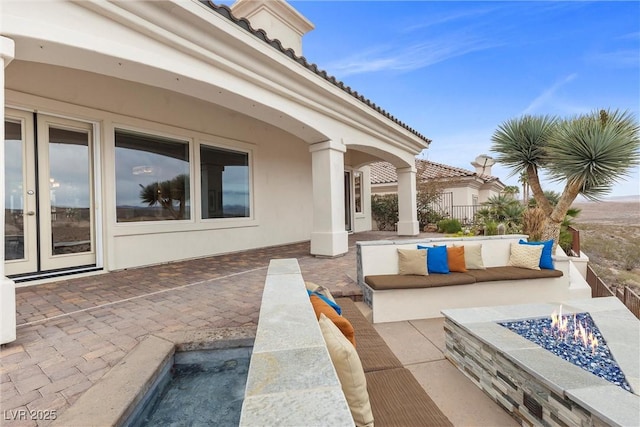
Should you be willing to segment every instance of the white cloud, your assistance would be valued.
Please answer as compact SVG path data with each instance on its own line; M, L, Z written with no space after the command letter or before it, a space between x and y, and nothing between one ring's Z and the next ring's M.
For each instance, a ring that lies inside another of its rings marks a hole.
M470 53L492 48L498 45L483 39L463 34L452 34L447 36L419 43L413 43L401 49L394 45L388 46L381 46L328 64L324 67L340 78L356 74L384 71L409 71L427 67L437 63Z
M523 111L520 115L531 114L540 111L541 107L546 106L554 100L554 96L559 89L569 83L577 77L577 73L573 73L556 82L551 86L545 90L531 102L529 104Z

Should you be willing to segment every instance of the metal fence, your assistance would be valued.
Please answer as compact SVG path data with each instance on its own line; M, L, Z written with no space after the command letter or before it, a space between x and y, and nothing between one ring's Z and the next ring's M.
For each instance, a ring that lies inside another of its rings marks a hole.
M640 297L633 289L628 286L624 286L624 288L618 288L614 291L608 286L602 280L594 271L591 266L587 266L586 280L591 288L593 298L614 296L621 300L630 311L638 318L640 318Z

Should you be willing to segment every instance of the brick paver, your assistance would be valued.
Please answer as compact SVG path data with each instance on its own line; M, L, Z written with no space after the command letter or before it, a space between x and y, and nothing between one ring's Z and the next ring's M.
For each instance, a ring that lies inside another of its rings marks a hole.
M50 421L30 419L30 415L55 410L58 415L131 351L143 338L152 333L185 331L205 328L257 326L260 303L269 260L276 258L298 258L305 279L327 287L336 295L360 295L355 283L356 271L354 243L358 240L392 238L394 234L370 232L350 235L350 252L341 258L325 259L310 256L308 242L109 273L81 278L73 278L36 286L17 288L16 293L17 319L17 340L2 347L0 351L0 425L47 425Z

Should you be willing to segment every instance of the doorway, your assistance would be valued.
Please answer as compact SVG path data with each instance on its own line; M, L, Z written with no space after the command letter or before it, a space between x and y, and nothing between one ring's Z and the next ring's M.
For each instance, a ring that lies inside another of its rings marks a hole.
M344 171L344 196L345 198L344 203L345 225L345 229L348 233L353 231L352 198L352 175L351 171Z
M89 123L15 110L5 110L5 275L12 277L30 276L43 277L49 273L96 266L96 235L93 145L93 125Z

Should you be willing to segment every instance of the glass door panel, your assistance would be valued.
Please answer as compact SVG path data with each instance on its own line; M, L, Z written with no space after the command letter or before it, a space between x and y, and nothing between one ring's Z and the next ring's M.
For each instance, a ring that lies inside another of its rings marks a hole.
M92 156L91 150L92 130L90 125L61 119L39 116L38 125L39 145L38 149L39 163L39 185L41 249L41 262L43 270L65 268L95 264L93 199Z
M5 133L4 137L5 171L5 274L10 275L31 272L37 270L36 214L35 210L36 206L32 116L31 114L12 110L5 110Z

